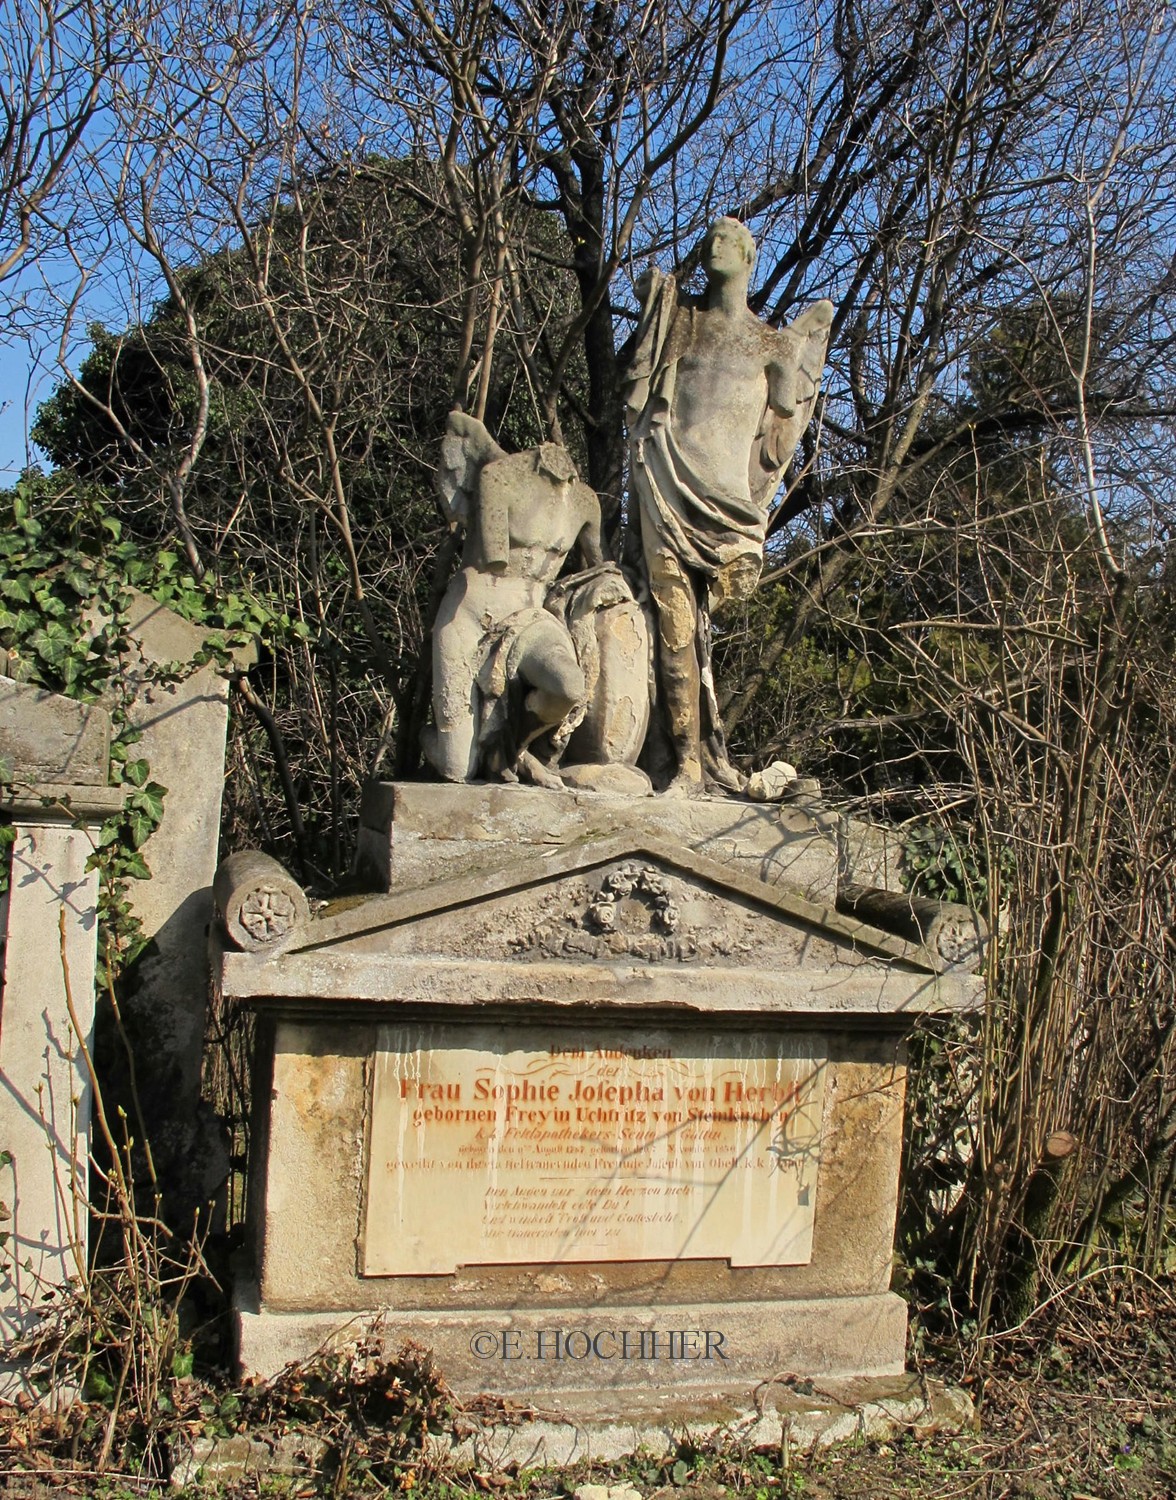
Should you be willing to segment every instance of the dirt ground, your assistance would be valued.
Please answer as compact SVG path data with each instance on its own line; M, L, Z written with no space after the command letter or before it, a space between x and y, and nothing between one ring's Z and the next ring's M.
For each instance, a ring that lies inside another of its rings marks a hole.
M418 1500L467 1500L488 1494L507 1500L556 1500L586 1483L633 1486L644 1500L860 1500L894 1496L999 1500L1176 1500L1176 1285L1135 1278L1112 1286L1103 1281L1053 1304L1022 1330L990 1341L969 1370L950 1348L922 1364L926 1373L967 1385L981 1409L979 1430L969 1434L841 1446L807 1457L729 1449L682 1451L664 1463L638 1459L609 1469L465 1474L432 1471L421 1462L420 1431L460 1420L439 1376L425 1361L410 1368L369 1363L359 1381L339 1363L292 1376L278 1391L237 1391L186 1374L176 1378L155 1422L145 1426L134 1412L120 1413L103 1473L95 1460L109 1425L109 1410L93 1403L54 1423L35 1413L0 1407L0 1489L17 1500L80 1495L116 1500L160 1492L190 1500L314 1500L390 1495ZM169 1456L199 1434L302 1433L318 1455L308 1472L178 1489L168 1480Z

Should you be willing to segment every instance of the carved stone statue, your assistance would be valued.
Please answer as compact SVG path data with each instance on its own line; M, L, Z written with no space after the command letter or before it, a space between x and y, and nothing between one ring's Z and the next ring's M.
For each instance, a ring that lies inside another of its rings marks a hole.
M834 309L828 301L816 302L782 330L772 329L749 312L747 291L756 248L750 232L736 220L721 217L708 229L700 257L709 285L701 299L680 293L672 279L650 270L637 286L643 307L626 376L631 483L639 508L642 543L657 620L659 682L677 765L676 786L700 789L705 773L725 786L740 786L742 781L727 760L711 672L710 615L727 600L747 597L759 580L768 508L816 403Z
M568 451L551 442L519 454L506 454L477 419L453 412L443 442L436 484L448 515L466 527L461 568L448 585L433 632L433 729L425 734L425 755L443 778L459 782L485 777L523 778L548 787L563 786L554 768L574 733L577 759L600 764L633 764L641 747L648 717L649 636L641 612L619 568L603 559L599 504L594 491L580 481ZM574 547L583 572L555 583Z

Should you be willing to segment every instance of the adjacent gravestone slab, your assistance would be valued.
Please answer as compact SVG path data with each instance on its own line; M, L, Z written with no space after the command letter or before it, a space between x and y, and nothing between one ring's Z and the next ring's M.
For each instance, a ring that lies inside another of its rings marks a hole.
M228 679L214 661L192 670L191 663L206 646L208 633L149 597L132 591L126 626L130 648L122 676L136 687L127 717L140 734L135 753L148 761L151 778L167 789L162 820L142 848L152 879L130 883L129 902L150 943L135 965L134 985L122 1012L137 1055L151 1058L152 1068L140 1071L136 1093L161 1179L166 1185L164 1213L177 1226L188 1224L194 1211L204 1211L228 1175L228 1153L222 1125L201 1095L208 990L207 933L213 918L212 880L217 866L228 715Z
M0 1198L8 1208L7 1241L0 1256L0 1342L8 1350L57 1306L64 1285L84 1274L88 1247L88 1165L92 1087L87 1059L93 1044L98 877L92 861L98 826L121 805L121 792L106 785L110 721L103 711L0 677L0 759L6 759L0 802L14 824L9 891L0 904L0 1148L7 1154L0 1177ZM0 1358L0 1400L31 1395L26 1366ZM51 1390L51 1399L69 1399L69 1392Z
M817 1039L750 1033L710 1040L680 1029L591 1028L583 1046L555 1045L549 1027L382 1027L375 1063L363 1273L368 1276L451 1273L460 1265L701 1259L720 1258L735 1266L802 1264L810 1260L826 1065Z
M41 784L106 787L109 772L110 716L101 707L79 703L43 689L0 676L0 783Z

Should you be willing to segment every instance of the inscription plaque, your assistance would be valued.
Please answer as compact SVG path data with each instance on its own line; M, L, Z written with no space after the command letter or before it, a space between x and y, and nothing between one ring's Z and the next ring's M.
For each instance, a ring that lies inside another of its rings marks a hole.
M825 1080L824 1046L820 1039L739 1032L711 1040L686 1030L594 1027L569 1033L542 1027L409 1025L380 1028L372 1079L368 1184L361 1264L364 1275L442 1274L469 1265L718 1258L737 1266L801 1264L810 1259Z

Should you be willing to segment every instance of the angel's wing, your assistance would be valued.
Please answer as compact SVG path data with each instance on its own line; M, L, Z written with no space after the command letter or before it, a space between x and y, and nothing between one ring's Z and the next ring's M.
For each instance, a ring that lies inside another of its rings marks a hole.
M789 327L799 343L796 384L796 405L807 410L806 423L810 419L819 389L826 359L831 325L834 314L833 304L825 298L805 310Z
M489 462L506 456L505 451L497 444L481 421L464 413L455 411L450 413L442 442L435 478L435 486L445 514L451 522L465 523L468 519L480 471Z
M759 475L753 475L753 493L774 489L812 416L820 386L834 311L832 303L822 299L809 307L778 335L781 345L780 356L769 369L769 398L757 453L753 458L753 472L758 458Z

